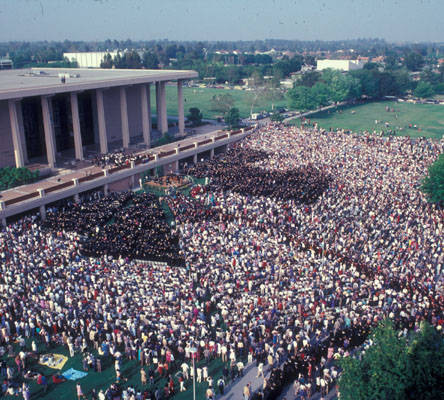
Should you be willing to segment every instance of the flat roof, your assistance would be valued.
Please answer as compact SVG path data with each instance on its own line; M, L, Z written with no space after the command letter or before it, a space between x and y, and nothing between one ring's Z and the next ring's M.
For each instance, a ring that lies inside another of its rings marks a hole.
M45 95L68 92L136 84L183 79L192 79L198 76L198 72L187 70L180 70L106 69L66 68L33 68L29 69L0 70L0 100ZM66 75L65 83L62 83L59 74Z

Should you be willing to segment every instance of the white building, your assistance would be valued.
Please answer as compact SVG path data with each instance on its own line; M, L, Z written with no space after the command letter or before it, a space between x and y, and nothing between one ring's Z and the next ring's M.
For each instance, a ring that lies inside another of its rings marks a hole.
M317 60L317 70L332 69L336 70L345 71L357 70L362 69L365 64L365 62L361 60L339 60L326 59L322 60Z
M63 57L68 59L71 63L75 61L78 63L78 67L83 68L100 68L101 63L103 60L106 54L110 54L113 59L118 53L118 51L112 51L110 52L87 52L67 53L63 53Z

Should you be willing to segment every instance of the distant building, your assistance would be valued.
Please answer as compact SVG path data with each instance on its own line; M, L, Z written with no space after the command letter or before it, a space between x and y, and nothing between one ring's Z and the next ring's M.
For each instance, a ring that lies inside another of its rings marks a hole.
M13 64L12 60L4 58L0 58L0 70L9 69L13 69Z
M317 60L317 70L322 70L330 68L335 70L346 71L357 70L362 69L366 62L361 60L341 60L326 59L322 60Z
M100 68L101 63L103 60L106 54L110 54L113 59L119 52L117 51L112 51L110 52L87 52L67 53L63 53L63 57L68 59L71 62L77 62L79 68Z

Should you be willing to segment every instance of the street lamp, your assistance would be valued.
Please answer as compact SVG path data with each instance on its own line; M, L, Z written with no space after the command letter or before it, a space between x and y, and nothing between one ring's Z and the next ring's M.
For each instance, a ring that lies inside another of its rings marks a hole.
M195 376L196 372L195 367L195 357L197 353L197 348L195 347L191 347L190 350L191 357L192 359L193 377L193 400L196 400L195 383Z

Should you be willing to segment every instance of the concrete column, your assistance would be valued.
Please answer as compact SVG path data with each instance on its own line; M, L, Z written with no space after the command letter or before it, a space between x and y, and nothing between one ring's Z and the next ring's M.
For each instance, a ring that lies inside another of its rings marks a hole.
M177 83L177 87L178 93L177 92L178 98L178 119L179 135L182 136L184 135L185 122L184 117L184 110L183 89L183 81L178 79Z
M0 200L0 210L5 210L6 208L5 202L2 200Z
M129 133L128 111L127 106L127 101L126 88L124 87L120 87L120 101L121 121L122 135L123 147L128 149L130 140Z
M198 153L194 154L193 159L193 163L196 164L197 164L198 160L197 158L197 154Z
M168 121L167 116L166 95L166 83L167 82L163 81L160 83L160 87L161 105L162 103L161 108L162 130L162 134L167 134L168 132Z
M179 172L179 160L176 160L174 163L174 172L177 172L175 173Z
M141 178L139 178L139 190L143 190L143 182Z
M19 168L25 165L24 147L25 143L22 141L23 135L23 126L20 126L17 109L17 103L21 100L8 100L10 122L12 133L13 142L15 159L16 167Z
M41 102L43 118L47 158L48 163L51 168L54 168L56 163L55 142L54 132L51 111L50 98L47 96L41 96Z
M213 147L210 151L210 159L213 159L214 157L214 149Z
M84 160L83 151L83 147L81 133L79 113L78 102L78 98L77 93L71 91L70 96L71 109L72 117L72 122L74 138L75 156L76 160Z
M42 220L45 220L46 218L46 209L45 205L41 205L40 208L40 216ZM41 188L37 189L37 190L39 193L39 197L41 198L45 197L45 190Z
M24 159L25 164L29 162L26 144L26 140L24 128L23 118L22 105L21 101L17 101L16 103L16 107L19 126L20 128L21 142L23 145L22 149L23 153Z
M80 200L79 193L75 193L77 194L74 194L74 200L76 203L80 203ZM79 182L78 178L73 178L72 180L75 187L78 187L79 186Z
M45 205L41 205L40 208L40 215L42 221L46 220L46 209Z
M108 152L108 145L106 127L105 113L103 95L103 91L97 88L96 93L97 110L98 122L99 133L100 149L100 153L104 154Z
M109 186L107 182L104 186L104 194L107 195L109 194Z
M151 127L151 115L150 92L150 84L142 85L144 84L140 85L141 105L142 122L143 130L143 136L145 145L149 148L150 147Z
M7 226L7 222L5 217L2 217L1 220L2 225L5 227Z
M155 87L156 85L156 105L157 125L157 130L161 133L163 132L162 127L162 117L161 119L162 110L161 112L162 104L160 90L160 82L156 82Z

